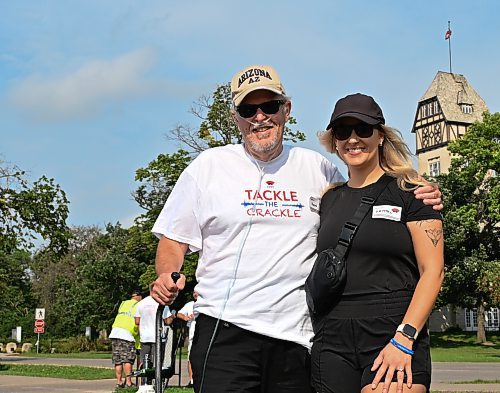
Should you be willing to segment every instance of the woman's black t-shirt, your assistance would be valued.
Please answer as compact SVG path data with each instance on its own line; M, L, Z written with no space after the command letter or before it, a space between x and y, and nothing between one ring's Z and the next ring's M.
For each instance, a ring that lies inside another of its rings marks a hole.
M402 290L414 290L419 278L419 273L411 237L406 225L407 222L433 219L442 219L439 213L415 198L413 191L403 191L398 186L395 178L384 190L361 224L353 240L347 259L347 279L343 296L385 293ZM363 196L367 195L374 186L373 184L362 188L351 188L346 184L327 191L321 200L320 217L320 226L318 236L317 251L335 247L343 225L347 221L352 218L359 205Z

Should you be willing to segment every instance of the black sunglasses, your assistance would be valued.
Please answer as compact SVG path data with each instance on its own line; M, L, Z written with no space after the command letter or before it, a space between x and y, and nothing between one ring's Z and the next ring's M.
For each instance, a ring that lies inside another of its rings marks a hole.
M340 141L347 140L351 135L354 130L358 137L363 138L368 138L372 136L374 130L374 126L368 124L362 123L352 125L338 125L333 127L332 131L335 138Z
M276 114L281 106L286 102L283 100L271 100L273 101L268 101L258 104L242 104L236 107L236 110L241 117L246 118L250 118L254 116L259 108L266 114L269 115Z

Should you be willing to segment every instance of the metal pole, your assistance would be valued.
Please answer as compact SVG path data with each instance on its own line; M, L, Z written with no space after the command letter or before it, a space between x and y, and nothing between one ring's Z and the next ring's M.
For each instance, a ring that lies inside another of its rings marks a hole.
M452 62L451 45L451 34L448 39L449 47L449 61L450 75L452 72ZM450 26L450 21L448 21L448 31L451 31Z
M158 307L156 315L156 321L155 326L156 330L155 337L155 359L154 363L155 371L155 392L158 393L162 392L162 380L161 373L162 369L161 348L162 321L162 316L165 306L160 304Z

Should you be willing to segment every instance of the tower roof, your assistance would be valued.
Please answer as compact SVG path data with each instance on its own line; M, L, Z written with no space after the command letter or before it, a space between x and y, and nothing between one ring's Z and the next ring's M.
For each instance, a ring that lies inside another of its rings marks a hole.
M443 113L447 121L468 123L470 124L476 121L481 121L483 112L488 110L486 103L472 87L463 75L438 71L433 81L425 93L419 101L419 104L434 97L438 100ZM473 109L472 113L464 113L461 107L464 104L471 105Z

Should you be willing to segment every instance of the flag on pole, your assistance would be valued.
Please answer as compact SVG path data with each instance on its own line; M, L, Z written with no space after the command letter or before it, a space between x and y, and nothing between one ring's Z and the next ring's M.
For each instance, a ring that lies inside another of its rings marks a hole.
M445 40L447 40L451 37L452 33L451 29L449 27L445 34Z

